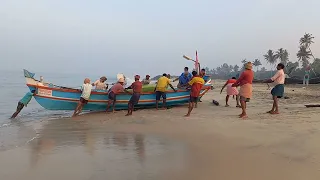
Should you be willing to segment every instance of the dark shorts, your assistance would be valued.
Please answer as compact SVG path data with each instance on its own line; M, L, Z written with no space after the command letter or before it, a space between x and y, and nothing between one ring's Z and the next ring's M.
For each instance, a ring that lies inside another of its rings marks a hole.
M19 102L18 103L16 111L21 111L23 109L24 105L23 103Z
M246 98L242 96L240 96L240 101L250 102L250 98Z
M189 101L192 102L196 102L194 103L198 102L199 97L193 97L191 95Z
M156 91L156 100L160 100L161 96L163 99L166 99L166 92Z
M116 100L116 94L115 93L111 91L108 95L109 100L117 101Z
M129 101L129 103L133 104L134 105L138 104L140 97L140 93L133 93Z
M284 85L283 84L279 84L275 86L271 91L272 96L277 96L279 98L283 97L284 91Z
M88 100L83 99L85 98L80 97L80 102L83 104L87 104L88 102Z

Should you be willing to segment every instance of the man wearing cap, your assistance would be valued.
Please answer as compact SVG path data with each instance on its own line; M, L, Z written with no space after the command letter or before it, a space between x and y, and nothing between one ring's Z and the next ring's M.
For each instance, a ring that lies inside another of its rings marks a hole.
M128 103L128 113L125 115L128 116L132 115L132 113L134 109L134 105L138 104L140 97L141 92L142 94L142 83L139 81L140 77L139 75L135 75L135 82L134 82L126 89L132 89L132 95Z
M150 75L146 75L146 78L142 80L142 84L145 85L146 85L150 84L151 80L150 79Z
M106 90L108 87L109 86L105 83L107 79L105 76L102 76L101 78L93 83L92 82L92 86L95 86L95 89L98 90Z
M176 91L172 85L171 85L170 81L167 77L167 74L165 73L164 72L163 76L158 79L157 84L154 90L156 93L156 109L158 109L158 103L161 97L162 97L163 101L163 107L165 110L166 106L166 92L168 85L176 92Z
M106 110L107 111L108 111L112 103L112 110L113 114L115 112L115 108L116 96L121 93L125 91L124 86L123 88L124 83L124 79L122 78L120 78L117 83L110 88L108 96L108 104Z
M252 66L253 66L251 62L249 62L245 64L245 71L241 73L239 79L231 86L234 87L240 86L240 90L239 93L242 112L239 116L239 118L243 118L243 119L248 117L246 111L246 103L250 101L250 99L252 96L252 92L253 88L252 87L252 83L254 76L254 74L252 70Z

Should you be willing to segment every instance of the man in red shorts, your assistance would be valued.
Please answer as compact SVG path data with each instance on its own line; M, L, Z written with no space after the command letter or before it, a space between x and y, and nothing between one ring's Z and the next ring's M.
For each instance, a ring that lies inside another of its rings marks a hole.
M190 98L189 102L188 113L184 116L189 117L190 115L190 114L194 107L195 103L197 103L202 87L205 83L204 79L199 76L196 71L193 71L192 73L193 77L188 83L189 86L191 86Z

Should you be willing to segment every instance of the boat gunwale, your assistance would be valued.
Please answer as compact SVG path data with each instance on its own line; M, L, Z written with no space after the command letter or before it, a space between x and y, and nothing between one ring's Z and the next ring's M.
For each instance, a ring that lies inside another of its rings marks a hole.
M69 98L56 97L52 97L44 96L36 94L35 97L43 98L48 99L60 100L65 101L71 101L75 102L80 100L77 99ZM168 96L167 101L173 101L181 99L187 98L190 96L188 95L185 95L181 96L173 97L169 97ZM88 102L97 103L106 103L109 101L107 100L95 100L89 99ZM138 101L146 103L150 102L154 102L157 100L153 99L142 99ZM122 103L126 103L130 100L128 99L126 100L118 100L116 101ZM202 96L209 90L207 89L202 92L201 92L200 96Z
M78 89L68 88L57 88L44 86L40 86L32 84L25 84L29 87L33 87L39 89L44 89L58 91L63 92L67 92L80 93L82 92ZM183 90L179 89L176 91L171 90L165 91L168 93L185 92L189 91L187 90ZM102 92L92 91L91 94L106 95L108 95L108 92ZM212 87L208 85L210 84L205 84L202 88L201 90L205 90L208 89L208 90ZM143 95L154 94L154 92L144 92L140 94ZM132 95L129 93L121 93L119 94L126 95Z

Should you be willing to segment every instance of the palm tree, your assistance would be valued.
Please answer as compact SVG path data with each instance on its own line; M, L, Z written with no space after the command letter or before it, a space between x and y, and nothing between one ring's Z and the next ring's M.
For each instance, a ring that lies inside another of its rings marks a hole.
M264 55L265 60L270 64L272 65L276 64L278 58L276 54L273 54L275 53L271 50L268 50L267 54Z
M308 47L309 48L312 43L315 43L313 42L314 36L313 38L312 34L308 33L304 33L306 34L302 37L301 37L299 42L300 44L300 46L305 46L307 50Z
M244 58L241 62L242 64L241 71L245 69L245 65L247 62L246 58L245 60Z
M239 66L238 65L234 65L233 67L233 71L236 72L240 71L239 70Z
M310 45L315 42L313 41L314 37L309 33L304 33L306 34L302 37L301 37L299 42L300 44L300 48L297 54L297 55L300 61L302 61L303 65L303 67L307 67L308 64L309 66L309 61L310 57L308 56L312 56L314 60L315 58L312 53L310 46ZM306 48L302 48L302 46L304 47ZM300 55L299 57L298 55L299 53ZM304 58L302 57L305 56Z
M304 68L308 66L309 62L310 56L312 56L312 54L310 50L308 50L306 46L302 45L301 47L300 45L300 48L297 54L297 56L300 62L301 60L302 64L302 65Z
M288 51L282 48L280 48L276 53L278 59L280 59L280 62L284 64L285 65L286 65L289 59L289 57L288 59L289 53L287 52Z
M257 69L258 72L258 68L261 64L262 65L259 59L255 59L254 63L253 61L253 67L254 65Z

